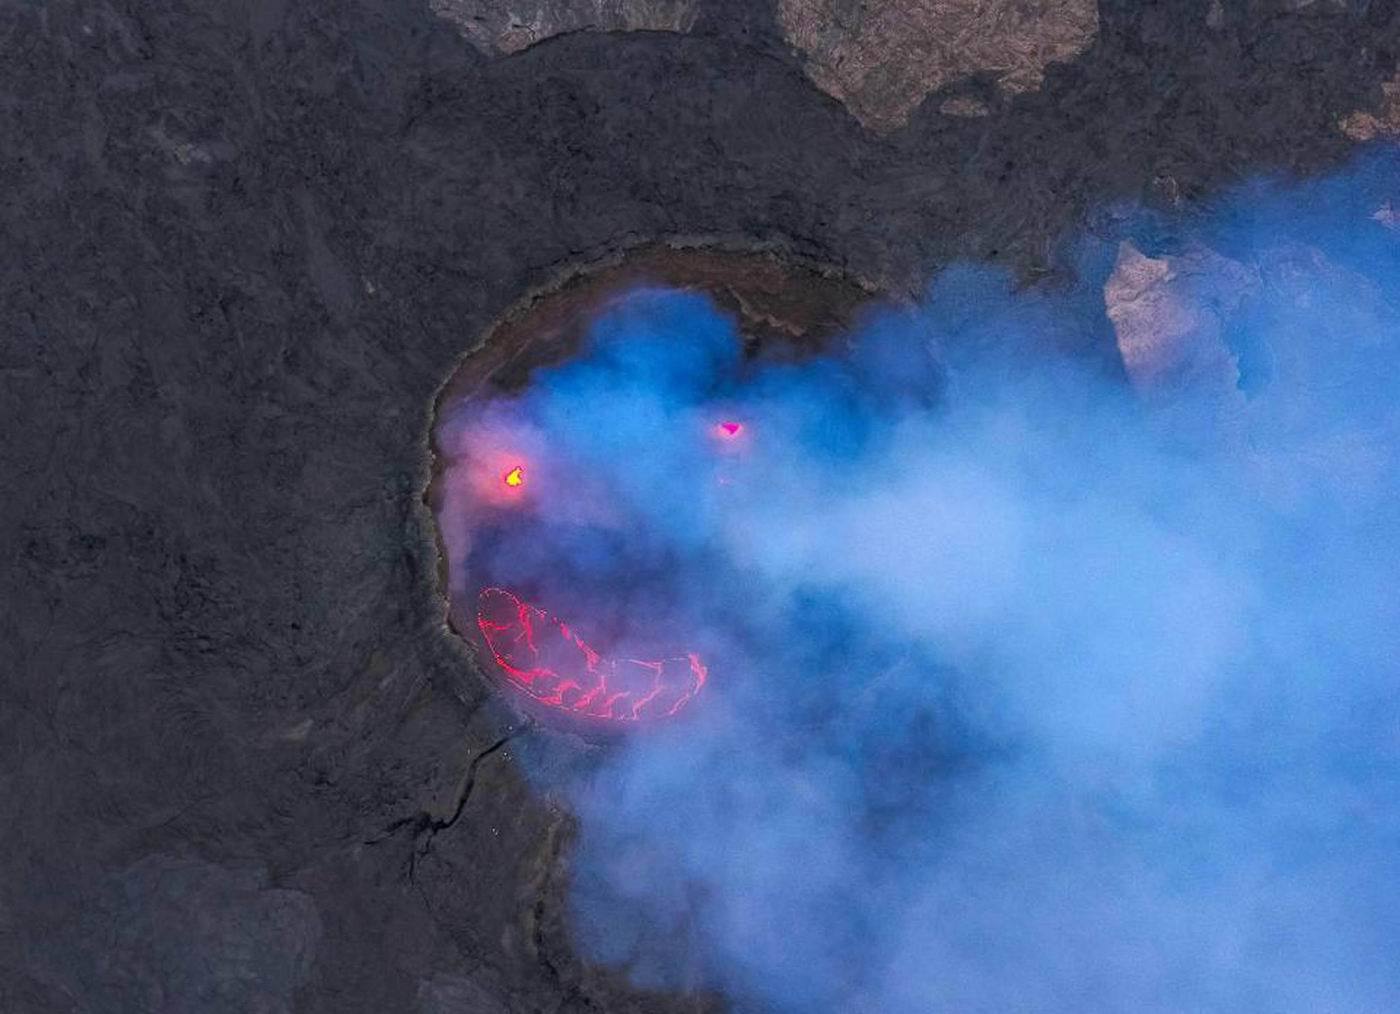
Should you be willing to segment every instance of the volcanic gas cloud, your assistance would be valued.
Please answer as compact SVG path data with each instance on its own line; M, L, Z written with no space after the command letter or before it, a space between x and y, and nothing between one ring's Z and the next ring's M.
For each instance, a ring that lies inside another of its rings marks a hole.
M622 388L646 375L655 386L649 407L630 401L626 390L598 390L598 403L569 405L539 396L535 386L514 400L497 399L449 406L437 439L447 461L439 513L448 560L449 592L464 629L474 628L489 668L530 702L579 720L612 724L678 715L707 682L707 668L700 650L725 623L699 615L697 596L677 590L674 576L684 569L710 573L711 583L729 566L720 552L702 539L688 543L651 519L654 510L703 512L716 487L731 483L748 439L743 422L716 415L708 400L738 375L738 339L732 327L699 296L653 289L615 300L592 329L590 356L537 374L587 401L609 373ZM595 431L603 443L591 446L566 436L558 412L607 414L619 424L613 432ZM672 447L671 476L656 475L657 459L644 448L655 443ZM692 529L699 536L705 527L697 514ZM677 339L694 355L678 352Z
M459 454L442 520L452 580L481 603L489 663L545 680L547 694L588 710L592 688L565 686L581 656L613 672L639 658L631 708L649 691L680 715L619 742L566 786L581 821L572 908L579 946L648 985L722 988L743 1009L794 1011L1387 1011L1400 993L1400 429L1400 240L1383 211L1400 193L1396 160L1378 156L1341 179L1247 188L1187 223L1123 213L1124 234L1080 241L1076 289L1024 292L999 273L970 266L942 271L919 308L871 314L836 354L798 364L746 365L731 321L698 295L649 289L604 309L581 356L537 373L520 396L445 413L442 443ZM1093 345L1125 356L1084 362L1050 350ZM500 478L523 460L527 483L510 488Z

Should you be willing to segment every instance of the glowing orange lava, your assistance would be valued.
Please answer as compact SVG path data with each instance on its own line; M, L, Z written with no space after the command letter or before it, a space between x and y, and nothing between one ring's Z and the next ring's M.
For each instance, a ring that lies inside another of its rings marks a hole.
M669 717L679 712L704 685L708 672L696 654L653 660L604 658L574 633L565 623L501 588L486 588L478 594L477 624L492 657L512 685L540 703L587 718L622 721Z

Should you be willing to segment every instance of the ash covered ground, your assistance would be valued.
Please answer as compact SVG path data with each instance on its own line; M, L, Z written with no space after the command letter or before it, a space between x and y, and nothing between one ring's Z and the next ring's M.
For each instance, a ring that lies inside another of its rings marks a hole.
M577 818L537 774L596 762L597 746L525 721L481 678L444 622L438 541L427 505L434 401L461 359L512 306L578 268L634 249L695 242L829 266L896 298L914 297L941 268L960 259L1006 266L1022 283L1081 294L1057 349L1140 388L1177 354L1209 374L1220 335L1173 310L1169 276L1215 314L1255 297L1249 256L1202 240L1189 223L1216 194L1257 175L1316 176L1343 169L1362 142L1383 145L1396 133L1400 18L1393 4L1337 1L1043 4L1019 22L995 4L874 5L864 21L820 2L715 0L648 4L395 2L190 4L5 0L0 5L0 401L6 493L0 500L0 805L0 1010L21 1012L232 1011L717 1011L730 1008L722 978L629 975L594 946L582 957L569 912ZM1384 182L1370 177L1366 224L1395 226ZM945 24L976 39L953 54L940 44Z

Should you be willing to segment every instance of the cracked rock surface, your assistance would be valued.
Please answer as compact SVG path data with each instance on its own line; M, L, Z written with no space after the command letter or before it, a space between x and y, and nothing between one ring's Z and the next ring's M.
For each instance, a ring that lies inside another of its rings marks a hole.
M1003 93L1013 94L1038 88L1048 65L1077 56L1094 41L1098 28L1098 0L779 0L780 19L788 39L807 56L806 71L822 89L843 102L860 121L877 130L900 127L928 94L960 78L979 73L989 76Z
M650 993L578 959L566 920L573 817L523 773L522 754L549 771L587 764L598 748L528 724L496 698L445 625L427 488L432 400L461 357L519 299L577 264L676 239L757 245L910 294L941 264L973 256L1050 286L1068 269L1057 238L1073 227L1088 237L1077 266L1098 289L1135 271L1123 241L1151 262L1179 256L1166 216L1255 171L1314 172L1340 163L1355 146L1339 124L1384 98L1400 45L1400 15L1388 4L1222 4L1208 32L1206 2L1099 3L1091 45L1017 28L1015 53L1062 53L1037 87L1006 99L995 83L1020 64L959 70L893 134L872 133L808 78L822 47L798 55L786 36L830 5L768 0L692 0L681 31L571 31L529 48L495 40L473 47L426 3L385 0L291 3L286 0L0 0L0 467L0 1011L30 1012L692 1012L724 1009L715 995ZM478 4L488 38L537 11L681 11L681 4ZM1087 310L1078 352L1123 368L1113 322L1100 304ZM1264 284L1288 293L1288 257L1262 268ZM859 60L882 54L878 31L851 50Z
M512 53L559 34L583 30L606 31L656 31L685 32L694 24L699 8L699 0L507 0L427 0L433 12L457 26L463 35L486 52Z
M1207 249L1194 249L1175 256L1148 258L1129 241L1122 242L1115 268L1104 288L1106 314L1115 326L1119 352L1129 379L1141 392L1187 382L1226 392L1235 392L1239 378L1238 364L1225 339L1226 320L1259 286L1257 272Z

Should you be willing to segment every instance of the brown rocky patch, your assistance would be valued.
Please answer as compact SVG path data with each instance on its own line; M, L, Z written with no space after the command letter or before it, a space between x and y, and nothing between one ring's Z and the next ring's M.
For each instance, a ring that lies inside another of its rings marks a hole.
M1400 138L1400 73L1390 80L1382 83L1380 102L1370 110L1357 110L1341 120L1341 130L1354 141L1365 142L1383 138Z
M927 95L966 75L982 72L993 73L1003 94L1017 94L1039 88L1047 64L1072 59L1088 47L1098 33L1098 9L1094 0L779 0L777 11L787 39L806 56L808 74L819 87L841 101L865 126L882 131L901 127ZM960 109L949 109L953 115L969 115Z
M639 30L685 32L692 26L698 11L698 0L517 0L504 4L490 0L429 0L429 6L435 14L453 23L465 37L484 52L507 54L517 52L552 36L583 30L610 31L635 31Z

